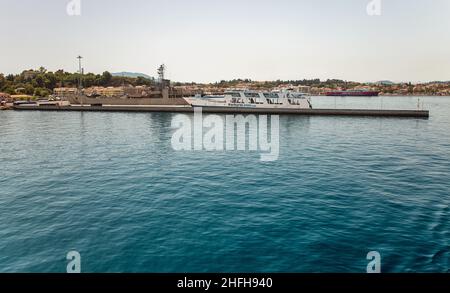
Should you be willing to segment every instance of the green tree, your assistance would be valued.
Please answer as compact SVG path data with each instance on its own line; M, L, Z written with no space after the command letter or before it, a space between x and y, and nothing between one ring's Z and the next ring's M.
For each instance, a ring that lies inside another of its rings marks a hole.
M95 74L89 73L85 75L84 75L83 79L83 83L84 87L91 87L96 85L96 82L97 78Z
M45 74L45 87L48 89L52 90L57 86L58 80L56 76L53 72L49 72Z
M148 86L152 85L152 80L142 77L143 76L138 76L135 81L135 85L141 86L144 85Z
M52 93L47 89L45 88L36 88L34 91L34 96L41 97L46 97Z
M103 86L108 86L110 83L112 79L112 75L108 71L104 71L101 78L101 82Z
M4 92L10 94L10 95L14 95L15 93L15 89L11 86L7 86L4 90Z
M45 78L43 74L39 74L35 77L34 81L36 82L37 86L42 88L45 87Z
M34 94L34 90L35 90L33 86L29 83L28 82L25 86L25 94L29 95L33 95Z
M3 88L6 84L6 80L3 74L0 74L0 90L4 89Z

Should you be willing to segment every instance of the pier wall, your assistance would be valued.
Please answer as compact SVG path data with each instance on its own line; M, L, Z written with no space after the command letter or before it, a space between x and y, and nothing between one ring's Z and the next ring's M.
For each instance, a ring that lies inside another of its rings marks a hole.
M284 115L328 116L334 116L385 117L398 117L421 118L429 118L429 111L425 110L378 110L356 109L286 109L238 108L216 107L203 107L202 110L205 113L228 114L261 114ZM188 106L129 106L125 105L117 106L65 106L49 106L45 105L37 106L28 106L15 106L14 110L43 111L75 111L98 112L160 112L183 113L193 113L195 108Z

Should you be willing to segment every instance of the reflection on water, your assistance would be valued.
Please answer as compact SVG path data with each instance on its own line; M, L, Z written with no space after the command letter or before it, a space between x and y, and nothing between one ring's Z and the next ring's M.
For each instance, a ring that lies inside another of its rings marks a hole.
M65 272L67 251L76 250L82 254L82 270L86 272L231 272L365 272L368 251L380 251L382 258L382 272L449 272L450 162L450 97L422 98L431 112L430 120L352 117L280 116L280 156L276 162L260 162L259 153L245 151L217 152L174 151L171 146L173 115L165 113L73 113L4 111L0 113L0 272ZM375 108L381 98L337 98L336 106ZM383 97L383 108L415 108L417 97ZM334 107L334 97L314 97L314 107Z

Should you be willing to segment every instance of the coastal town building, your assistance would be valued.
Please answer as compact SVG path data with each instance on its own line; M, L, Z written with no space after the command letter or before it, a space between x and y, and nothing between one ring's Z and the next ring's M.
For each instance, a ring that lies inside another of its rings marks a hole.
M22 75L25 80L29 79L33 79L38 73L37 71L31 70L27 70L22 72Z
M188 84L175 86L171 89L171 93L177 92L177 95L188 96L198 94L221 94L228 91L237 90L251 90L282 91L289 90L316 95L325 95L330 92L339 91L368 91L379 92L379 95L390 96L407 95L428 96L432 95L439 96L450 96L450 82L438 82L417 84L405 83L384 83L386 84L374 83L354 84L347 86L329 83L325 86L320 84L310 86L287 83L274 86L268 82L263 82L251 81L249 82L239 82L227 87L217 83L213 84ZM159 89L146 86L101 87L97 86L83 89L83 92L90 96L96 96L113 97L126 95L130 97L141 97L150 95ZM58 97L62 97L76 94L77 88L54 88L54 95ZM18 87L18 93L24 92Z
M16 95L11 95L11 100L15 101L20 100L32 100L34 97L30 95L22 94L18 94Z
M11 99L11 96L9 94L0 92L0 100L7 100L7 101Z
M63 87L61 88L55 88L54 91L53 90L55 96L64 97L64 96L76 94L77 90L76 88Z
M90 96L95 95L107 97L124 96L125 92L123 87L92 87L84 89L85 94Z

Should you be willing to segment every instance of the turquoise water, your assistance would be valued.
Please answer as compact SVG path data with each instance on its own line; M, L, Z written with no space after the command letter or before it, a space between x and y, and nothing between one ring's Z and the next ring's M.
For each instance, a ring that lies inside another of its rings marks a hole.
M450 272L450 97L421 98L432 115L429 120L415 119L280 116L280 156L276 162L261 162L259 152L180 152L173 150L170 143L172 114L142 113L70 113L1 111L0 116L0 272L65 272L67 251L80 251L83 272L366 272L366 254L373 250L381 252L383 272ZM313 100L315 107L417 108L417 98L335 98L318 97Z

